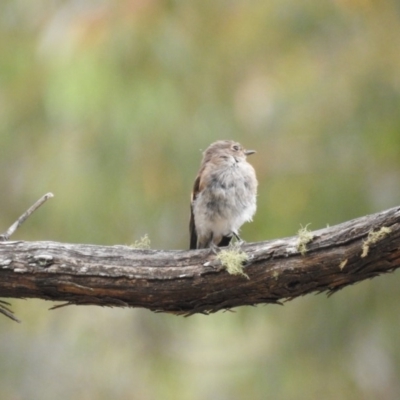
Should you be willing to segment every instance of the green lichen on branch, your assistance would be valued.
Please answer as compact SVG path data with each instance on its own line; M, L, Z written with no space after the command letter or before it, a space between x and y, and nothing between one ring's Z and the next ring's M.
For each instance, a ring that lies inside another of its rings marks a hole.
M248 275L243 271L243 263L247 261L249 258L247 254L241 250L240 246L236 245L232 245L226 249L222 250L217 254L216 258L221 262L222 266L226 269L229 274L234 275L240 275L245 277L249 279Z
M363 258L367 256L369 252L370 246L371 245L376 243L388 236L391 232L391 228L387 227L383 227L376 231L370 231L367 238L363 243L362 247L362 251L361 258Z
M150 246L151 242L147 234L143 235L140 240L137 240L130 246L136 249L144 250L148 250L152 247Z
M302 225L298 232L298 237L297 250L304 256L307 251L307 244L311 242L313 240L314 236L311 231L310 232L307 228L309 224L307 224L304 228Z

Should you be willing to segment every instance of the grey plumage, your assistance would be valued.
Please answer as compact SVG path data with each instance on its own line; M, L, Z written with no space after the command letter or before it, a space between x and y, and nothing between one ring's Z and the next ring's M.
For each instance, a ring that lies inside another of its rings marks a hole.
M256 203L257 181L254 169L246 160L246 156L254 153L255 151L243 149L239 143L227 140L216 142L210 145L203 154L203 158L199 172L194 184L191 201L190 236L190 249L224 246L229 244L232 236L238 237L238 231L244 222L251 221L256 209Z

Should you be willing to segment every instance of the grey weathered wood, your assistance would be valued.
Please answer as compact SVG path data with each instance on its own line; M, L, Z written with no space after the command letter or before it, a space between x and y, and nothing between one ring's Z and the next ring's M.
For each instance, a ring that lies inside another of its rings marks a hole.
M230 275L224 270L203 265L215 259L215 255L206 250L180 251L148 250L137 250L124 246L103 246L49 242L8 241L0 243L0 298L37 298L74 304L92 304L104 306L119 306L142 307L155 311L170 312L181 314L208 313L239 306L266 303L277 303L313 292L332 292L359 281L392 271L400 266L400 206L376 214L363 217L313 232L314 238L307 246L307 252L303 257L297 249L298 237L293 237L244 245L243 249L251 257L244 269L249 278ZM377 231L383 227L390 228L390 234L369 247L368 254L362 258L363 246L370 231Z

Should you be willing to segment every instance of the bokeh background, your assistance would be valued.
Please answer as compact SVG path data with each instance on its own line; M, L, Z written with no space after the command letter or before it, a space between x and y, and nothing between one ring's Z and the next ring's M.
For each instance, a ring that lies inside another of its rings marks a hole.
M242 236L249 242L294 235L302 224L317 229L400 204L400 3L396 0L268 0L238 1L234 0L174 1L149 0L55 1L2 0L0 8L0 231L4 231L31 203L50 190L56 195L29 219L12 239L41 240L109 245L131 243L148 233L153 248L178 249L188 248L189 193L201 159L201 151L217 139L233 139L258 152L250 159L259 177L258 210L254 222L243 227ZM400 399L400 365L399 272L350 287L328 299L323 295L303 297L281 306L243 307L230 312L184 318L135 309L105 309L93 307L70 307L48 312L53 303L37 300L11 300L22 325L0 316L0 398L10 400L41 399L171 399L175 400L298 399Z

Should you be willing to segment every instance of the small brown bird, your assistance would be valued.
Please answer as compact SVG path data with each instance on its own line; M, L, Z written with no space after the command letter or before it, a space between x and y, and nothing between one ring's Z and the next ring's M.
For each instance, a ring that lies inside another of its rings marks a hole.
M254 169L246 160L246 156L253 154L255 150L245 150L239 143L228 140L221 140L211 144L203 154L203 158L198 175L195 181L191 198L190 237L190 249L213 248L229 245L233 236L240 240L238 232L244 222L251 221L256 209L257 180Z

